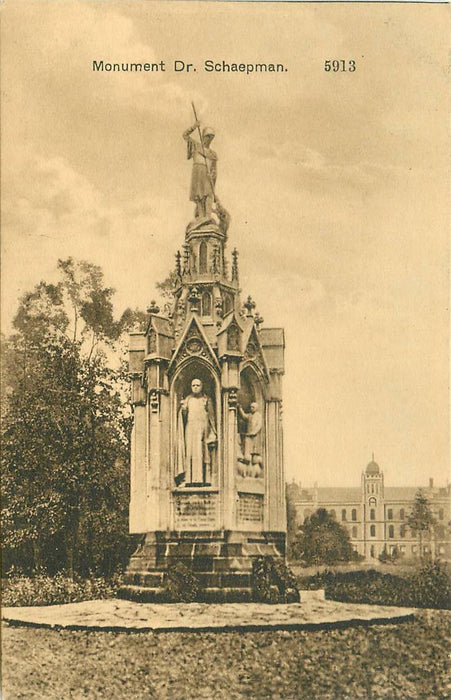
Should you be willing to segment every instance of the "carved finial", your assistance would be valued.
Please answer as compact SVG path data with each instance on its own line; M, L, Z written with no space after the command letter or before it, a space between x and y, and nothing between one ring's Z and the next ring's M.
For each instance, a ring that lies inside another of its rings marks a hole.
M176 269L175 269L177 277L181 277L182 272L181 265L181 254L178 250L175 256L176 262Z
M239 274L238 273L238 252L236 248L232 251L232 281L238 281Z
M255 309L256 305L254 301L252 299L250 295L249 295L246 301L243 305L246 310L246 316L249 318L253 318L253 310Z
M215 274L219 274L220 272L220 251L219 246L215 245L212 250L211 257L212 262L211 269L212 273Z
M190 307L192 312L199 312L200 308L200 294L198 288L194 286L190 290L188 297L188 301L190 302Z
M151 314L158 314L160 310L160 309L154 300L152 300L148 309L147 310L148 313Z
M183 263L183 275L187 275L190 274L190 247L188 244L184 244L183 247L184 254L183 255L184 258Z
M258 311L256 311L255 314L254 318L254 322L257 328L258 331L259 329L259 327L263 324L264 320L264 318L260 315Z

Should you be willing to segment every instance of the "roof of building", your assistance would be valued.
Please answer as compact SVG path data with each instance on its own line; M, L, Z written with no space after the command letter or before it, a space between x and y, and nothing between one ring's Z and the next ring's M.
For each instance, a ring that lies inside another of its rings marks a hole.
M261 341L263 346L284 346L284 328L267 328L265 327L260 329L260 335Z
M355 503L360 503L362 499L362 491L360 487L319 487L316 489L317 497L317 503L319 506L329 504L343 505ZM418 491L418 487L385 487L384 492L384 502L413 502ZM299 503L312 503L314 500L315 488L306 489L302 488L294 499ZM439 489L431 490L426 487L422 489L425 493L428 499L432 501L439 499L447 499L446 489Z
M173 337L173 332L171 323L170 319L160 316L156 315L152 315L151 321L155 329L159 334L164 335L168 337Z
M366 474L369 475L379 475L380 473L380 468L378 464L373 460L367 465L366 470Z

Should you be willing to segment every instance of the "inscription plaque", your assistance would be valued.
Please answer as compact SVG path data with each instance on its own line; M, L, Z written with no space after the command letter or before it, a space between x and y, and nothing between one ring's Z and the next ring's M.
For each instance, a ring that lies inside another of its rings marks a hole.
M259 494L250 494L238 493L238 518L240 522L257 523L261 523L263 520L263 496Z
M217 493L178 493L174 495L174 523L175 529L213 529L217 527L218 513L218 506L219 502Z

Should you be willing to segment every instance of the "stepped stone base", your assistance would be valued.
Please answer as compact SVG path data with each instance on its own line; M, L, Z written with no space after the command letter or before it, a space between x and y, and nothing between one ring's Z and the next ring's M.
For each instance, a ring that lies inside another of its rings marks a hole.
M202 594L204 602L252 602L252 566L255 559L261 556L285 557L285 533L207 532L193 532L157 532L145 534L130 560L124 579L124 584L119 593L120 597L141 602L168 602L164 584L164 576L169 567L179 562L185 565L196 575L203 589Z

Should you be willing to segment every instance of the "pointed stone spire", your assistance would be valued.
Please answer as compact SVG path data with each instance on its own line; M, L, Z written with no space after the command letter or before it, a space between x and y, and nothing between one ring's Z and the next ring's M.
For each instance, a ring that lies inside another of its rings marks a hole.
M191 274L190 273L190 247L188 244L184 244L183 247L183 273L182 271L183 276Z
M238 266L238 252L236 248L232 251L232 273L231 278L232 276L232 281L234 281L238 282L239 277Z
M176 269L175 267L176 275L179 277L181 277L182 273L181 262L181 254L178 250L175 256L176 262Z

